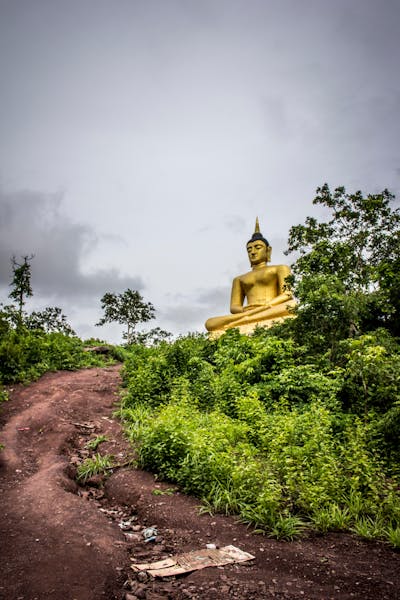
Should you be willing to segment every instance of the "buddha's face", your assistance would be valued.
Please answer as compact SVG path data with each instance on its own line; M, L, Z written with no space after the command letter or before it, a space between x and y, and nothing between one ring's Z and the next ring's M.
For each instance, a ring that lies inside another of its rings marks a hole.
M247 244L247 250L250 262L252 266L262 263L268 262L269 258L269 254L268 249L266 245L263 241L259 240L255 240Z

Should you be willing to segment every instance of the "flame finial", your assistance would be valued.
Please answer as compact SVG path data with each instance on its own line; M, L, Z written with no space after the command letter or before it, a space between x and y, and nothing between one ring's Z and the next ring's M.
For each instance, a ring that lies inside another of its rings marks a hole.
M260 228L258 216L257 215L256 219L254 232L251 238L247 243L259 240L263 241L267 247L269 247L269 243L267 239L266 240L260 231Z

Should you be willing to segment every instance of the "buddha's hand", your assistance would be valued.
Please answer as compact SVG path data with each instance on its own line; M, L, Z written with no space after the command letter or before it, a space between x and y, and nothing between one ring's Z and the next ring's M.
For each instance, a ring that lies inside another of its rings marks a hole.
M252 311L263 310L271 308L271 305L269 304L252 304L245 307L244 306L244 311Z
M238 305L231 305L230 310L232 314L238 314L243 313L246 308L242 306Z

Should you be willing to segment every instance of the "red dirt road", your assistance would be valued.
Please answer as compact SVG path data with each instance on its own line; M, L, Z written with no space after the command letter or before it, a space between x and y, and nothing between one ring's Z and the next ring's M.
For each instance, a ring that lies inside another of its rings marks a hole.
M82 487L75 482L76 465L90 454L85 445L91 439L104 433L108 439L95 451L113 455L120 465L131 459L131 449L122 435L118 420L112 417L120 384L119 371L117 367L48 374L27 387L15 386L9 403L2 405L0 442L6 446L0 454L0 600L116 600L201 599L210 600L278 598L299 599L334 599L393 600L400 597L400 555L384 544L367 542L347 534L330 534L324 537L312 537L294 542L279 542L256 534L230 517L197 514L199 502L178 492L170 494L171 484L157 482L150 474L124 467L115 469L109 478L95 477ZM203 547L211 542L219 546L232 544L254 555L256 559L247 563L210 568L172 578L150 580L142 575L137 577L130 567L131 561L148 562ZM142 531L147 526L157 526L158 534L155 542L145 543Z

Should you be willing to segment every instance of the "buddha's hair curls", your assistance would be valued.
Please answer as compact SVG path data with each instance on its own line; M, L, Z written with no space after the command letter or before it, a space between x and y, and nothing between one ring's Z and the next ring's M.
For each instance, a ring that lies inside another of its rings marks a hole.
M268 240L266 240L260 232L254 232L251 238L251 239L247 242L246 247L249 243L257 241L262 241L266 246L268 249L270 246Z

